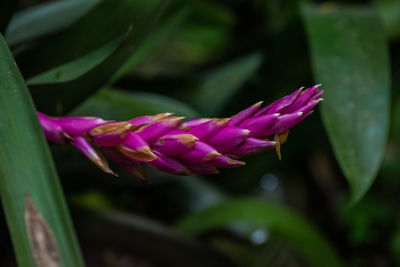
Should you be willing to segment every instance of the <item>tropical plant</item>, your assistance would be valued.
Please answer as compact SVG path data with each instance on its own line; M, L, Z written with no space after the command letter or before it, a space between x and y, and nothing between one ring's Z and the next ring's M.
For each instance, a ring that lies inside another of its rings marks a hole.
M392 266L400 263L400 228L398 212L400 164L400 104L397 90L399 79L400 2L395 0L346 1L258 0L249 1L115 0L2 0L0 6L0 196L3 209L0 215L0 266L13 266L212 266ZM85 156L97 164L105 173L86 160ZM261 100L273 104L261 107ZM278 153L262 153L274 149Z

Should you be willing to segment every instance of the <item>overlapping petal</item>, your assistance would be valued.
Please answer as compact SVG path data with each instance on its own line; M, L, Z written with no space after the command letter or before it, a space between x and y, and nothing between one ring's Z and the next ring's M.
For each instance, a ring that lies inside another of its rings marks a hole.
M238 159L242 157L267 151L275 147L278 153L280 144L286 140L288 130L295 126L311 114L313 109L322 99L320 98L323 93L320 89L320 84L305 90L301 88L261 109L262 102L257 103L243 110L230 118L202 118L184 122L182 117L174 117L171 113L167 113L138 117L128 121L105 121L101 118L85 117L70 117L54 118L38 112L39 119L46 137L49 142L68 144L75 146L104 171L114 174L109 168L103 153L134 175L145 180L147 176L143 165L145 164L165 172L180 175L188 175L192 173L205 174L214 174L219 172L217 168L231 168L246 164Z

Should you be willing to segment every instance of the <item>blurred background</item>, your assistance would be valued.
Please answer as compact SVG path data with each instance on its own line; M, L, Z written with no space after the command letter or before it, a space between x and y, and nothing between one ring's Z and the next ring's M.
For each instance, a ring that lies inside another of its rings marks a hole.
M282 147L282 160L278 160L274 151L246 158L247 165L239 168L222 170L219 175L181 177L169 175L149 169L149 182L141 182L113 164L119 178L105 174L72 147L52 145L51 149L87 266L147 266L395 266L400 264L400 219L399 214L400 186L400 96L398 92L400 73L400 0L375 1L225 0L166 1L108 0L0 1L0 29L4 34L31 92L38 110L54 115L81 115L123 120L142 115L171 112L191 118L202 117L228 117L260 100L268 103L301 87L322 83L322 89L326 89L323 121L318 107L315 113L290 131L288 141ZM376 158L374 168L366 179L346 171L346 158L340 151L349 142L361 142L358 153L368 158ZM337 134L333 126L348 127L339 118L363 116L364 109L372 114L366 121L373 121L375 114L384 126L371 126L382 132L371 139L363 139L363 124L356 132L349 128ZM17 266L3 212L0 210L0 266ZM346 103L340 102L341 88L356 88L368 79L365 94L361 93L354 112L336 115L333 111L346 111ZM365 179L363 192L369 190L360 200L350 206L351 196L357 189L357 179ZM345 24L339 28L330 25L336 20ZM352 55L358 53L363 60L351 61ZM382 86L368 90L372 82ZM353 43L346 43L346 36L351 36ZM324 62L332 68L322 69Z

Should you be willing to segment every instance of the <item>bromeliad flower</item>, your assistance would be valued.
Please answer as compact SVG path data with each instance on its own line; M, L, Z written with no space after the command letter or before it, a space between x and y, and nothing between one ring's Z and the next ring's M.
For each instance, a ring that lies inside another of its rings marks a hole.
M54 143L71 144L77 148L106 173L115 174L109 167L104 154L126 169L131 173L141 179L146 179L147 176L143 165L147 164L154 168L166 172L179 175L202 174L214 174L219 172L217 168L231 168L246 164L238 159L249 155L263 152L275 148L280 158L280 145L286 141L289 129L298 124L312 113L313 109L322 99L323 91L319 90L320 84L305 90L299 89L265 107L261 108L262 102L257 103L229 118L202 118L183 122L184 117L176 117L169 113L138 117L128 121L106 121L100 118L88 117L50 117L38 112L39 119L47 140ZM267 139L274 136L273 140Z

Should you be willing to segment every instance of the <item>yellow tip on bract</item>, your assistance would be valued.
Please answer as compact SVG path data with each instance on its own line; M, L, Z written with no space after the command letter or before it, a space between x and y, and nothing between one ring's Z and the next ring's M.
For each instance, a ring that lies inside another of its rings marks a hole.
M121 145L118 149L121 153L130 158L136 160L146 162L150 162L158 158L152 151L150 147L146 146L133 150L122 146Z
M108 162L104 156L103 154L98 151L95 151L96 154L92 154L91 156L87 157L94 163L103 171L110 174L115 176L118 177L118 174L117 174L110 169L109 166Z
M256 103L251 107L256 107L254 108L259 107L264 103L264 102L265 101L260 101Z
M279 135L279 142L280 144L284 144L287 140L289 132L289 130L287 130L287 131Z
M279 134L275 134L274 137L274 141L276 142L275 149L279 160L283 159L282 158L281 155L280 144L281 146Z

